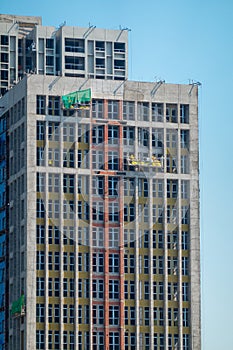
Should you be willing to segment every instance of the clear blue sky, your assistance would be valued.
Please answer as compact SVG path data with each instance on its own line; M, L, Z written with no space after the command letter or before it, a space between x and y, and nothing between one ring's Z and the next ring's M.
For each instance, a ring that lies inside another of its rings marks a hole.
M152 81L157 77L171 83L188 83L190 79L202 82L200 92L200 164L201 198L202 298L202 328L203 350L233 349L232 317L233 313L233 262L230 258L233 254L233 232L231 220L233 213L232 199L233 195L233 136L233 110L231 106L233 91L233 0L218 1L214 0L143 0L120 0L116 1L104 0L70 0L66 1L44 0L37 1L27 0L0 0L0 13L42 16L43 24L57 27L65 21L67 25L87 26L91 24L104 28L117 29L121 26L130 28L129 39L130 58L129 63L129 79Z

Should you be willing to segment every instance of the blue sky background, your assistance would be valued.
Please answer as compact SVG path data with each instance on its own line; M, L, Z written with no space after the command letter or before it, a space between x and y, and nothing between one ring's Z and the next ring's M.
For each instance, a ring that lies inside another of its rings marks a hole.
M0 0L0 13L41 16L43 25L58 26L65 21L67 25L74 25L86 27L90 24L103 28L116 29L120 26L130 28L129 37L129 79L138 80L153 81L158 78L170 83L189 83L189 79L201 82L199 105L200 117L200 166L201 212L202 304L202 350L233 349L233 259L233 232L231 218L233 211L232 201L233 195L233 86L233 1L229 0L218 1L214 0L159 0L120 0L116 1L106 0L70 0L66 1L44 0L37 1L27 0Z

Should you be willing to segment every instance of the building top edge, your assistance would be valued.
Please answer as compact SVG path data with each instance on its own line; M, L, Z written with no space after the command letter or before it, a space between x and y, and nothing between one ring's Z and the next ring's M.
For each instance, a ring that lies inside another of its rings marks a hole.
M93 25L89 26L69 25L65 24L67 23L65 22L59 26L49 25L43 25L42 22L42 17L40 16L26 16L16 15L4 14L0 14L0 24L1 22L5 22L9 23L16 22L20 24L26 24L26 23L30 24L34 24L35 26L48 27L52 27L57 30L69 31L71 28L71 30L76 29L81 31L85 31L89 30L91 31L95 30L105 31L109 31L117 33L121 33L129 31L127 30L129 29L121 28L117 29L98 27Z
M63 85L68 87L77 85L85 83L86 86L93 88L97 85L115 86L135 86L140 89L140 87L149 88L155 88L155 91L152 91L155 93L158 88L163 86L170 87L183 87L198 86L202 84L198 82L177 83L173 83L160 80L158 81L141 81L127 79L123 80L98 79L88 78L71 77L61 76L54 76L44 75L32 74L28 73L30 74L26 74L26 79L40 80L48 84L52 82L56 81L54 85L61 80L66 83Z
M117 33L122 32L126 32L129 30L123 29L115 29L109 28L99 27L92 25L93 26L88 26L84 27L86 26L72 25L63 25L59 27L61 28L59 29L69 30L67 29L72 29L76 28L82 30L88 30L86 29L93 30L100 30L104 31L102 30L117 32Z
M62 96L70 93L76 91L88 89L90 88L92 92L92 98L97 99L105 99L131 101L164 103L162 102L171 103L196 104L198 97L198 85L192 84L176 84L152 82L141 82L125 80L125 81L106 80L78 78L51 76L35 75L28 74L17 84L8 91L0 100L0 108L10 104L26 96L30 99L32 95L41 95L42 91L44 95ZM3 107L0 111L0 116L7 110Z
M0 22L16 22L26 24L24 23L33 24L37 25L35 24L41 25L42 23L42 17L40 16L26 16L16 15L4 14L0 14Z

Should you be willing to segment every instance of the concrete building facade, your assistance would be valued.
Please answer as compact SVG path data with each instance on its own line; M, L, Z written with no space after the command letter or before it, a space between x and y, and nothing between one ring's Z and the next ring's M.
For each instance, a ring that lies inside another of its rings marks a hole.
M127 39L125 31L107 31L94 28L80 29L63 26L56 31L56 39L52 39L53 30L38 24L27 36L37 47L34 73L24 74L21 80L0 99L0 120L6 120L7 223L6 230L8 239L6 255L7 264L6 305L6 349L25 349L162 350L200 350L200 241L199 216L198 85L186 85L127 81ZM91 93L90 105L65 110L62 96L89 89ZM55 40L61 53L57 54L52 71L46 71L46 53L54 44L47 45L47 39ZM66 59L66 52L71 52L78 64L72 73ZM84 62L84 71L80 72L80 62ZM119 70L115 65L120 59Z

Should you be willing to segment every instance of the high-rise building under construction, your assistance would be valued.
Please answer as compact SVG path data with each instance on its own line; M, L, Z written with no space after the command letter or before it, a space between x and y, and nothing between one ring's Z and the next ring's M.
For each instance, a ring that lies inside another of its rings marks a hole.
M128 80L128 34L126 29L113 30L62 26L58 28L42 26L40 17L0 15L0 86L2 96L0 102L0 349L135 350L200 350L200 253L199 204L198 93L198 84L168 84L163 81L141 82Z

